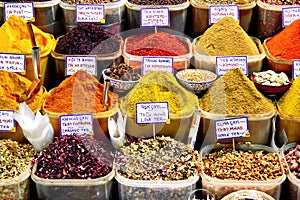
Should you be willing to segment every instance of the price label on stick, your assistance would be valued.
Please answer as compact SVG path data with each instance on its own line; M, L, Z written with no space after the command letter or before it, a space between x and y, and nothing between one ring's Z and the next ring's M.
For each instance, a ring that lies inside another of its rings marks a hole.
M60 133L61 136L66 135L74 134L79 135L89 134L93 135L94 134L93 125L93 118L92 114L75 114L71 115L62 115L59 117Z
M174 70L173 63L173 58L171 57L143 57L142 60L142 74L144 75L149 72L152 71L162 71L169 72L167 73L173 74L173 68Z
M293 60L292 63L292 68L293 78L294 80L298 78L300 75L300 60Z
M25 66L26 60L26 55L24 54L16 54L4 53L0 53L0 70L4 70L12 72L20 73L24 75L26 74Z
M140 103L136 103L136 123L139 124L147 124L164 123L168 124L170 122L169 115L169 107L168 102L142 102Z
M239 9L238 5L210 5L209 8L209 25L214 24L222 18L222 17L229 16L233 17L235 20L239 20Z
M169 8L144 8L140 9L140 26L143 27L166 27L170 26L170 15Z
M96 22L105 23L105 8L104 4L76 4L76 22Z
M225 74L229 69L234 68L239 68L243 71L245 75L248 75L248 69L247 56L217 56L216 59L216 74L219 76L221 76Z
M66 56L66 76L71 75L75 73L79 70L83 70L92 75L97 76L97 60L96 56Z
M215 132L217 140L228 139L243 137L249 137L248 124L248 117L242 117L238 118L233 118L222 120L215 120L214 122Z
M34 7L33 2L25 2L23 3L4 3L4 19L7 20L10 16L15 15L23 18L27 20L27 21L31 21L33 22L35 21L34 16Z
M282 10L282 27L285 27L289 25L294 21L298 19L300 19L300 6L297 6L293 7L283 7Z
M0 131L5 132L15 132L16 130L16 126L15 121L13 117L14 111L12 110L0 110Z

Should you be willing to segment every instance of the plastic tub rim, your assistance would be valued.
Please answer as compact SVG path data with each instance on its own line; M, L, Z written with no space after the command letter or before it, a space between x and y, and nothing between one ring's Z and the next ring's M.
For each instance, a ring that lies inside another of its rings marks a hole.
M266 197L267 199L268 200L276 200L273 197L266 193L258 190L249 189L251 190L244 189L246 190L239 190L231 193L221 198L223 199L220 200L230 200L233 196L234 198L235 193L237 195L239 195L239 193L248 192L252 192L262 196L264 200Z
M28 166L26 171L22 172L19 176L9 179L0 179L0 187L3 187L12 185L19 184L27 180L30 176L31 172L30 168L32 167L30 166Z
M181 4L173 5L139 5L131 3L128 1L126 1L126 5L125 3L126 8L137 11L140 11L141 8L158 8L165 7L169 8L170 11L177 11L184 10L188 8L190 4L190 1L187 1Z

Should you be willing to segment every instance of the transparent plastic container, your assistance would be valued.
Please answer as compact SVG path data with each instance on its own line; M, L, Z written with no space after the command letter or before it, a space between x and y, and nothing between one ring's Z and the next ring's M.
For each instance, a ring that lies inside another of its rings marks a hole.
M18 176L10 179L0 179L0 199L16 199L29 200L30 198L30 175L31 171L29 167L27 170Z
M169 9L170 13L170 27L166 27L164 28L169 28L178 32L183 33L185 32L186 24L188 9L190 2L188 1L182 4L174 5L139 5L133 4L127 1L125 5L126 5L126 16L127 14L126 20L127 18L126 30L131 29L140 28L140 9L145 8L157 8L166 7Z
M219 143L232 143L232 139L222 140L216 140L214 120L220 120L230 118L236 118L240 116L248 116L248 126L250 134L250 137L239 138L235 138L235 142L250 142L256 144L268 145L271 137L272 127L272 119L275 114L275 109L267 113L263 114L239 115L220 114L210 113L205 111L200 108L200 115L201 117L199 127L198 135L198 139L205 145Z
M122 51L121 47L122 43L121 41L120 47L117 51L110 54L96 55L97 63L97 74L96 79L100 80L102 76L102 71L107 68L108 68L113 65L117 65L122 62L121 61L122 55ZM87 55L69 55L56 53L55 50L56 45L54 45L51 51L51 57L52 57L54 61L55 73L56 78L55 76L56 85L60 83L67 77L66 72L66 56L89 56ZM59 39L64 36L59 36L61 37L57 38L56 43L59 42Z
M263 192L255 190L239 190L239 191L231 193L222 198L221 200L234 200L246 198L247 199L252 199L269 200L275 200L274 198L267 194Z
M112 186L112 181L114 177L114 169L107 175L103 177L95 179L46 179L36 176L35 172L37 168L37 164L36 163L31 174L31 179L35 182L37 193L38 199L59 200L72 200L76 199L81 200L93 199L102 200L108 200L110 197Z
M116 179L118 183L119 199L125 200L130 199L149 199L147 200L154 199L188 199L189 195L192 191L196 189L196 183L200 177L195 176L186 180L171 181L155 180L134 180L123 177L118 173L116 173Z
M202 36L198 36L200 37L195 38L192 44L193 46L194 55L195 61L195 68L208 70L213 72L216 73L216 57L218 56L210 56L202 54L201 53L196 51L196 44L199 39ZM261 43L259 39L254 37L251 37L254 41L256 44L259 51L259 55L249 56L247 56L248 70L248 76L251 77L252 73L255 72L260 72L262 68L263 61L266 55Z
M257 190L265 193L269 195L276 200L280 198L282 183L285 181L286 177L283 170L282 163L281 163L282 176L275 179L264 181L258 181L236 180L224 180L216 178L213 178L209 176L202 171L201 173L202 183L202 188L212 192L216 199L220 199L229 194L236 191L241 190ZM253 152L260 151L271 153L276 153L275 149L267 146L258 144L254 144L248 145L243 144L241 145L235 145L235 149L245 151L252 150ZM212 152L220 150L223 148L232 148L232 144L216 144L212 145L208 145L201 149L200 156L202 157Z
M264 48L267 60L267 63L266 68L274 71L280 73L278 72L283 72L289 76L290 77L292 77L292 60L280 59L276 58L273 56L271 54L268 49L266 42L272 38L268 38L264 40L263 44L263 48Z
M174 69L175 71L179 71L183 69L187 69L190 68L190 64L192 56L192 46L190 41L189 38L188 38L184 36L174 35L178 38L185 44L187 44L189 49L187 54L176 56L172 56L174 65ZM124 63L130 66L140 72L142 71L142 62L143 56L138 56L130 54L126 51L126 45L128 41L128 38L126 38L124 43L123 52Z
M188 29L191 29L191 33L192 37L196 37L202 34L210 27L209 22L209 6L212 4L199 4L196 0L192 0L190 1L191 7L191 27ZM238 4L239 10L240 22L240 26L247 32L249 32L251 27L252 18L252 14L255 6L256 6L256 2L252 1L251 3L245 4Z
M125 27L125 6L126 0L120 0L120 1L108 3L104 3L105 7L105 23L103 24L99 24L99 26L103 28L103 29L112 33L117 34L123 31ZM69 4L65 3L61 1L60 0L59 5L62 9L64 21L64 27L66 32L67 32L71 29L76 26L77 22L76 21L76 5L74 4Z

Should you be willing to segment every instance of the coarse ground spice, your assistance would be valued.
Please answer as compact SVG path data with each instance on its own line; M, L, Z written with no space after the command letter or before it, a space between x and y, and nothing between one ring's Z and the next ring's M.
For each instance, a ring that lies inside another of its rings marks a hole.
M143 56L175 56L184 55L189 53L189 50L188 45L175 36L164 32L158 32L154 33L148 33L136 35L131 36L126 39L125 50L128 53L132 55Z
M199 100L199 104L200 108L207 112L221 114L265 114L274 111L274 107L273 103L257 90L253 82L238 68L234 68L229 70L222 76L218 78L207 92Z
M103 96L104 85L100 83L95 77L84 71L80 70L71 76L67 78L58 85L46 98L44 106L44 109L51 112L62 113L93 113L104 112L105 110L104 106L102 102ZM116 105L117 99L116 95L109 91L108 100L108 105L107 109L110 110Z
M133 4L142 5L175 5L182 4L186 2L186 0L131 0L127 1Z
M277 103L279 109L281 113L288 116L292 118L300 118L300 78L298 78L294 80L291 86L285 94L281 97Z
M266 43L266 45L270 54L275 57L279 59L288 59L286 60L299 59L300 57L300 50L299 46L300 42L300 19L298 19L294 21L280 32L275 35L269 39Z
M120 106L123 112L127 112L131 116L135 116L136 110L136 102L168 102L169 106L170 115L189 114L197 108L197 96L194 94L188 91L179 84L176 79L173 75L166 72L158 71L152 71L144 75L131 91L125 96L121 102Z
M200 4L208 4L221 5L236 4L241 4L239 5L247 4L253 2L253 0L196 0L194 1Z
M300 5L300 1L298 0L262 0L262 2L272 5Z
M214 56L222 56L241 55L245 55L249 56L258 55L259 53L258 49L255 43L237 22L234 18L230 17L222 17L218 22L214 24L210 27L201 35L196 43L196 51L201 54L205 55Z

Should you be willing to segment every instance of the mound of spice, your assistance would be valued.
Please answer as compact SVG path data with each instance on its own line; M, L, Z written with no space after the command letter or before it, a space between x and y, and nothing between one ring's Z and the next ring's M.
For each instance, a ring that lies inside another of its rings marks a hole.
M59 54L74 55L83 55L94 54L98 55L109 54L117 52L120 50L121 41L120 37L104 30L98 25L94 23L80 23L75 27L73 28L64 35L59 38L58 39L56 46L54 51Z
M67 78L58 85L46 98L44 106L44 109L51 112L62 113L95 113L102 112L106 111L105 107L102 101L104 93L104 85L99 82L95 77L85 71L79 70L71 76ZM109 91L107 109L110 110L116 106L117 96L113 93Z
M279 111L280 109L281 114L287 115L288 117L295 118L300 118L300 78L298 78L294 80L291 86L284 95L280 98L278 102L277 103Z
M238 23L234 18L228 16L222 18L216 23L207 29L199 38L196 43L196 51L201 54L205 55L214 56L220 56L243 55L251 56L255 55L259 55L259 51L255 43Z
M135 86L123 99L120 106L123 112L127 112L129 115L134 116L136 112L136 106L135 106L137 102L168 102L169 106L170 115L189 114L197 108L197 96L194 94L188 91L178 83L174 75L170 74L166 72L158 71L152 71L143 76L140 80Z
M158 32L154 33L147 33L135 35L131 36L126 39L125 46L125 51L130 54L132 55L141 56L176 56L188 54L189 52L188 44L181 41L180 39L173 35L163 32Z
M271 100L267 99L263 94L259 92L252 81L243 73L241 69L237 68L233 68L228 71L222 76L218 78L207 92L199 100L199 104L200 108L207 112L221 114L265 114L275 110L274 106Z
M94 179L106 176L108 174L112 171L112 163L114 158L113 153L114 155L113 148L107 144L103 141L99 141L93 138L93 136L87 134L79 136L73 135L64 136L60 138L56 138L47 148L43 150L36 160L37 164L37 168L34 174L39 177L47 179Z
M275 35L269 39L266 43L267 48L270 54L276 58L281 59L291 60L294 59L299 59L300 57L300 51L299 47L300 41L300 19L298 19L294 21L280 32Z

